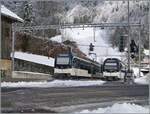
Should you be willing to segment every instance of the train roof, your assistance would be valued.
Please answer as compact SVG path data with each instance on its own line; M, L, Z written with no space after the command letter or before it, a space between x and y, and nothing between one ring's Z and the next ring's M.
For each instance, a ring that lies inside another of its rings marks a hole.
M75 58L79 59L86 62L97 65L98 66L102 65L101 64L88 58L82 58L77 56L73 54L72 53L72 57ZM70 55L69 53L63 53L65 54L61 53L63 54L58 54L58 56L62 57L65 56L63 57Z
M115 58L107 58L104 60L119 60L121 59Z
M101 64L97 62L90 59L86 59L75 56L72 58L77 58L78 59L89 63L94 64L98 66L102 65Z

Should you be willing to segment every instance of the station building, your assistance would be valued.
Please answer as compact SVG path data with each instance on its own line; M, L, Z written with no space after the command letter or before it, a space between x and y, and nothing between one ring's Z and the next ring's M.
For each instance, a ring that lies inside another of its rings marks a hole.
M1 36L0 47L1 45L0 50L0 66L1 76L11 76L11 73L12 63L10 55L12 50L12 24L15 23L23 23L23 19L18 16L10 10L3 5L1 5Z

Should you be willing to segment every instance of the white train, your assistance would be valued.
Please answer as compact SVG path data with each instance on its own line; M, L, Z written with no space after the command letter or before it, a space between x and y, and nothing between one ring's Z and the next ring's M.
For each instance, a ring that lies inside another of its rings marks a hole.
M102 77L102 65L94 61L81 58L78 57L73 55L74 54L68 53L70 54L59 54L55 59L54 77L55 78L67 78L65 77L70 78L98 78Z
M124 79L125 73L125 68L121 61L119 59L115 58L108 58L104 61L103 66L103 77L107 80L113 80Z

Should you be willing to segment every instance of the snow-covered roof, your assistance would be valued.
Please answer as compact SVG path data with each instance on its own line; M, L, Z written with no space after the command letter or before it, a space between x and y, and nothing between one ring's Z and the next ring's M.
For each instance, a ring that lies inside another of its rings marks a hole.
M3 5L1 5L1 14L14 20L21 22L23 22L23 19L21 18L17 15L8 9Z
M39 55L26 53L22 52L15 52L14 54L14 58L17 58L18 59L27 61L35 63L44 65L54 67L54 58L49 57L49 59L47 56L43 56Z

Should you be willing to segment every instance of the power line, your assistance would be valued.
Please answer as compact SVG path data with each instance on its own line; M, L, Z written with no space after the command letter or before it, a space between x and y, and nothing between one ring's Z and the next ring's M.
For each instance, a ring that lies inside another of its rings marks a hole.
M103 46L98 45L94 45L94 47L100 47L111 48L109 46L105 46L101 45ZM88 46L89 48L89 45L83 44L76 44L79 46L83 46L87 47Z
M112 56L125 57L127 56L125 55L109 55L103 54L105 55L97 55L97 57L101 57L101 56L105 57Z
M129 27L127 26L137 27L142 26L138 23L129 23L131 24L125 23L87 23L83 24L79 23L74 24L66 23L60 23L62 24L50 25L46 25L36 26L22 27L16 27L16 31L24 31L35 30L39 30L54 29L62 29L71 28L69 29L74 28L90 28L95 27L93 28L99 27L99 28L103 27L101 28L106 27L114 27L112 28L117 27Z

